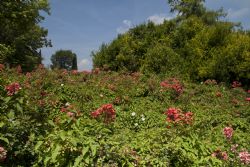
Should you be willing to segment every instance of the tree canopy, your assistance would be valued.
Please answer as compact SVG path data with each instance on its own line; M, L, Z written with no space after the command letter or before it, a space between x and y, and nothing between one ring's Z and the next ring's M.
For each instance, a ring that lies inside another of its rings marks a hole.
M56 53L51 56L51 61L52 63L51 68L54 69L61 69L72 70L76 70L78 69L77 64L77 55L70 50L58 50L60 51L56 51Z
M33 69L36 65L41 63L42 59L39 49L45 46L50 46L51 42L46 38L47 34L47 30L41 27L39 23L45 18L41 15L46 13L49 14L49 4L47 0L5 0L0 2L0 23L1 21L0 28L0 59L0 63L4 63L10 65L10 67L14 67L18 65L21 65L24 71L29 71Z
M239 80L246 84L250 82L250 39L249 32L238 28L235 23L222 20L219 18L225 14L221 9L216 11L208 10L204 7L204 0L168 0L172 12L178 12L177 17L171 20L165 20L163 24L157 25L151 22L136 26L128 31L127 33L118 35L118 37L108 44L103 44L97 51L92 53L94 67L107 68L117 71L122 70L161 73L167 73L171 75L177 74L189 77L194 80L205 80L209 78L227 82L234 80Z
M204 7L203 2L206 0L168 0L168 2L171 8L170 12L179 12L177 13L186 17L193 15L199 16L204 14L206 12L206 8Z

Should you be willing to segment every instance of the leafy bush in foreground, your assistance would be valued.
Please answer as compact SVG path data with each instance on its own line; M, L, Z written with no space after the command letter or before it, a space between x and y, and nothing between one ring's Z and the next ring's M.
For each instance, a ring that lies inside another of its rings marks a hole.
M202 83L191 83L181 78L151 75L147 76L139 73L126 73L106 72L96 69L91 72L63 71L65 70L49 71L40 66L36 71L25 74L20 73L20 69L7 69L3 67L0 73L0 114L1 118L0 125L0 165L5 166L198 166L249 166L250 137L249 120L250 122L249 91L244 91L239 82L235 82L229 87L212 79Z

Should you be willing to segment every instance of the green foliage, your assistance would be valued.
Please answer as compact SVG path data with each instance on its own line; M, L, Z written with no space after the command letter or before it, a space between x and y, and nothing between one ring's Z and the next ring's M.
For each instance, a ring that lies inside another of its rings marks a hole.
M100 71L99 73L81 73L77 75L60 70L51 71L41 68L26 75L20 74L11 69L5 68L0 74L0 146L7 150L7 156L5 160L0 162L0 166L108 166L191 166L244 166L237 155L243 150L250 151L249 122L250 118L249 101L244 100L250 95L240 87L236 88L226 87L223 83L218 84L214 81L208 81L200 84L189 82L177 76L183 88L182 94L175 95L172 89L166 89L161 85L162 81L171 80L168 76L136 73L121 73ZM184 113L193 112L193 121L189 124L182 124L170 122L164 112L172 107L181 109ZM102 119L96 119L91 116L92 112L97 110L101 105L112 103L116 114L114 121L108 124L104 123ZM14 82L20 83L22 89L10 96L5 87ZM231 140L227 139L223 133L223 127L232 127L234 131ZM211 155L219 150L227 153L228 159L224 161L220 155L216 158ZM231 146L238 144L236 153L231 151ZM173 83L173 88L177 85Z
M74 56L73 60L72 61L72 70L77 70L78 69L77 64L77 56Z
M234 83L231 88L219 81L231 82L236 79L249 84L250 64L250 40L249 31L237 30L233 23L218 20L221 13L207 10L202 6L202 0L169 0L173 11L180 11L178 18L156 25L151 22L137 26L108 44L103 44L98 52L92 54L95 67L102 67L105 71L96 69L91 72L78 73L68 72L67 70L77 69L76 55L70 51L58 51L52 57L54 71L50 71L41 67L25 75L15 70L0 66L0 166L59 166L75 167L90 166L116 167L121 166L163 166L194 167L207 166L225 166L234 167L247 165L239 156L242 151L250 152L250 121L249 92ZM26 40L31 39L41 42L34 47L35 50L45 43L45 38L41 41L40 35L45 33L36 23L42 19L38 10L48 10L47 1L8 1L0 2L0 7L3 11L0 15L1 20L6 14L5 25L1 24L0 35L6 33L13 43L0 43L0 63L10 59L18 63L20 58L26 62L36 62L35 57L31 54L24 54L32 57L15 57L17 51L26 52L22 47ZM112 107L112 121L106 122L101 118L94 117L93 113L100 112L99 108L105 104ZM232 134L228 137L224 130L225 127L232 129ZM21 20L25 23L29 23L29 32L26 26L20 27ZM189 80L205 80L207 81L198 84ZM13 25L8 23L8 19L14 19ZM18 36L9 36L15 31ZM6 25L12 25L15 29L11 29ZM29 33L40 34L35 37ZM112 72L107 69L123 72ZM205 79L215 78L219 83L214 80ZM15 13L14 8L18 9ZM142 71L143 73L133 71Z
M35 151L38 155L38 161L33 166L87 166L96 163L97 149L99 149L100 145L99 141L96 137L96 133L105 134L105 127L98 127L101 125L92 124L89 119L79 118L76 123L71 121L73 120L68 120L68 117L64 117L65 120L61 119L59 125L54 124L52 120L51 123L54 127L51 133L46 136L41 136L38 141L35 147ZM68 129L69 130L65 131L65 122Z
M141 66L141 71L150 72L154 72L159 73L169 71L171 71L173 74L178 72L178 68L179 70L183 64L184 63L180 60L183 59L170 47L165 46L161 44L157 44L145 54L145 58L142 68Z
M226 33L224 35L225 40L221 43L216 39L213 38L218 38L216 27L209 29L206 34L211 33L215 35L209 38L208 35L201 37L202 34L199 35L198 38L203 38L204 44L201 49L201 44L198 44L199 39L194 39L192 44L188 44L187 50L192 50L190 49L195 47L196 41L199 48L199 52L193 53L191 51L190 55L196 55L200 52L200 57L196 57L199 61L192 59L195 64L198 68L196 70L199 78L217 78L217 80L223 81L230 82L234 80L240 80L246 84L250 83L249 82L249 78L248 73L250 72L249 65L249 57L248 53L250 49L247 43L249 42L250 38L244 34L240 33L237 33L229 35ZM215 47L211 47L211 45L216 45ZM223 34L220 32L220 36ZM217 41L218 43L212 42ZM224 37L219 37L221 39Z
M4 62L5 62L7 57L13 53L13 49L10 47L5 46L4 44L0 44L0 64L4 64Z
M47 0L32 0L34 1L25 0L21 1L17 0L6 0L0 2L0 12L1 10L0 19L1 24L0 27L0 44L12 49L11 53L6 54L6 58L4 61L5 65L7 63L12 67L16 66L21 65L24 71L30 71L39 64L41 64L42 59L41 55L37 50L45 46L51 46L50 41L46 40L47 31L38 24L45 18L40 14L43 12L49 13L49 8Z
M171 8L171 12L178 12L181 16L188 17L192 15L200 16L204 14L206 10L203 4L204 1L205 3L205 0L168 0L168 2Z
M225 21L220 21L220 17L225 16L222 10L214 11L208 10L204 7L203 0L169 0L171 11L180 13L176 18L157 25L151 22L136 26L124 34L120 35L109 44L103 44L98 51L92 53L94 67L105 68L116 71L132 71L130 72L140 71L146 73L152 73L173 75L180 74L193 80L200 81L210 78L226 82L231 82L234 80L240 80L244 85L248 85L250 81L249 74L250 73L249 66L249 32L238 28L237 24Z
M77 57L75 53L74 53L70 50L58 50L60 51L56 51L56 53L51 56L51 60L52 64L51 67L53 69L57 68L55 69L62 69L73 70L77 70Z
M0 104L1 125L0 134L1 132L0 141L1 145L5 145L8 150L8 158L5 163L11 166L15 166L16 162L20 165L24 166L28 166L35 158L33 153L33 149L34 145L33 140L34 136L39 134L43 134L44 130L39 128L43 127L47 127L45 126L40 118L44 116L43 114L38 112L38 110L34 110L30 105L27 97L22 90L13 96L6 96L5 92L1 85L0 95L1 93Z

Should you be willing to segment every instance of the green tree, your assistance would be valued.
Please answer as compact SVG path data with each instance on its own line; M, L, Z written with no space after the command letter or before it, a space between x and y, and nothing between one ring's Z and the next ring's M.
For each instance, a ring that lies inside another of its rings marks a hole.
M60 51L56 51L56 53L52 55L51 60L52 63L51 68L54 69L64 69L71 70L75 70L79 69L77 67L77 55L70 50L58 50Z
M168 2L170 6L171 9L169 10L172 12L177 12L178 14L178 19L180 20L184 20L189 17L192 16L196 16L200 18L207 24L215 24L217 20L221 17L223 17L227 15L224 13L222 8L216 11L212 10L208 10L204 5L205 0L168 0Z
M165 20L161 25L156 25L151 22L139 25L131 29L125 34L118 35L118 37L108 44L103 44L98 51L92 53L94 67L107 67L111 70L117 71L121 70L161 73L169 75L179 74L194 80L216 79L218 81L231 82L236 79L246 85L250 83L250 75L249 32L238 28L237 24L219 19L225 15L221 9L216 11L206 9L204 5L204 0L168 0L171 7L171 11L179 13L177 17L171 20Z
M12 50L11 54L7 54L6 58L4 59L4 63L9 64L11 68L21 64L24 71L29 71L33 69L36 65L41 63L42 59L39 49L45 46L51 46L51 42L46 39L47 34L47 30L41 27L39 24L45 18L41 15L46 13L49 14L49 5L48 0L5 0L0 2L0 23L0 44L6 48L10 48L7 50ZM1 47L1 52L4 52L3 47Z
M77 56L74 56L72 62L72 70L77 70L78 69L77 64Z
M200 16L204 14L206 10L203 4L206 1L204 0L168 0L168 2L171 8L171 12L178 12L178 14L187 17L193 15L195 15Z

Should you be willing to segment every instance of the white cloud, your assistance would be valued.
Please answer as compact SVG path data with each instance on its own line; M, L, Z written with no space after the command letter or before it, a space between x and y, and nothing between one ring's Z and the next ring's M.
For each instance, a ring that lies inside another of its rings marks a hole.
M243 8L238 10L234 10L230 8L227 12L228 14L228 16L227 17L231 19L236 19L241 18L249 14L250 14L250 8Z
M122 34L126 32L131 28L132 28L132 22L129 20L123 20L123 25L121 26L116 29L117 33Z
M150 16L146 19L149 21L154 22L152 23L159 25L157 24L161 24L165 21L163 20L169 20L175 17L173 16L168 16L165 14L156 14L151 16Z
M85 58L81 60L78 64L78 68L81 69L87 69L91 63L90 60L89 60Z
M123 24L124 24L129 27L133 26L132 25L132 22L129 20L123 20Z

